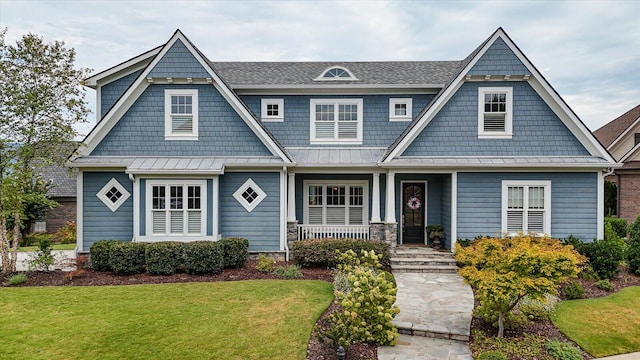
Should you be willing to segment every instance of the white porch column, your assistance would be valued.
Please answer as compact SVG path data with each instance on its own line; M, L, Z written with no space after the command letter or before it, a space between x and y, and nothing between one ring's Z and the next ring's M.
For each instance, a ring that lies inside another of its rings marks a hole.
M455 253L455 245L457 241L457 205L458 201L457 197L458 179L458 173L454 171L451 175L451 228L450 232L451 240L451 251Z
M287 210L287 222L296 222L295 203L295 173L288 173L288 187Z
M396 173L392 172L387 173L386 188L386 212L385 210L386 218L385 222L390 223L396 223L395 206L395 174Z
M373 174L372 204L371 222L381 222L380 215L380 182L379 178L381 173L375 172Z

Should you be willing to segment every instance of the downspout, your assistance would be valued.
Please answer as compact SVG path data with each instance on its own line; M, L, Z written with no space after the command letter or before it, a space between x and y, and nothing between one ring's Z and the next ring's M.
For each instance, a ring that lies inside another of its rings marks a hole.
M134 174L130 173L128 175L130 181L132 181L132 183L135 183L135 178ZM135 242L135 229L134 232L131 242ZM135 184L134 187L134 192L140 191L137 189L135 189ZM135 223L133 227L134 229L136 228ZM133 206L135 207L136 205L134 202ZM133 221L135 222L135 215ZM135 199L135 195L134 193L134 197ZM134 211L135 213L135 208Z
M286 211L287 207L285 206L285 210L280 213L285 217L284 224L285 224L284 229L285 234L284 232L285 239L284 243L285 255L285 261L288 262L289 260L288 234L288 224L286 220L286 215L287 217ZM284 182L284 195L280 195L285 197L285 199L289 200L288 197L288 183L287 170L287 166L285 165L283 166ZM286 201L285 200L285 205L286 205Z

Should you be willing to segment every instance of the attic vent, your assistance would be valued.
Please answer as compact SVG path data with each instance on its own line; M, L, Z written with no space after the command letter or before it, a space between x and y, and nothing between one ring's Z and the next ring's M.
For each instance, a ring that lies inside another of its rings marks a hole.
M321 75L314 79L316 81L349 81L358 80L349 70L343 67L337 66L333 66L323 71Z

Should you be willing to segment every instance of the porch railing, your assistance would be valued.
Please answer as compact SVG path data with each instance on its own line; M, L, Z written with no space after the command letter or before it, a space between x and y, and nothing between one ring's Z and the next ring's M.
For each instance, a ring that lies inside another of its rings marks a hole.
M351 238L369 240L370 236L369 231L369 225L313 225L302 224L297 225L298 231L298 240L301 240L315 238Z

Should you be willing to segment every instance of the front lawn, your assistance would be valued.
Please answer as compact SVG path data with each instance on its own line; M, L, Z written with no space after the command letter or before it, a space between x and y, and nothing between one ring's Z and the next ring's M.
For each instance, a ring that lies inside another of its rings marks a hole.
M275 359L304 359L312 327L333 299L332 284L321 281L295 281L263 280L228 282L88 287L33 287L0 289L0 349L3 359Z
M559 304L552 319L553 323L565 334L590 354L597 357L640 351L640 286L634 286L623 289L612 295L600 298L565 301Z
M72 244L53 244L52 246L52 250L56 251L61 250L73 250L77 247L75 243L70 243ZM17 248L19 252L29 252L38 251L39 247L36 245L32 246L22 247Z

